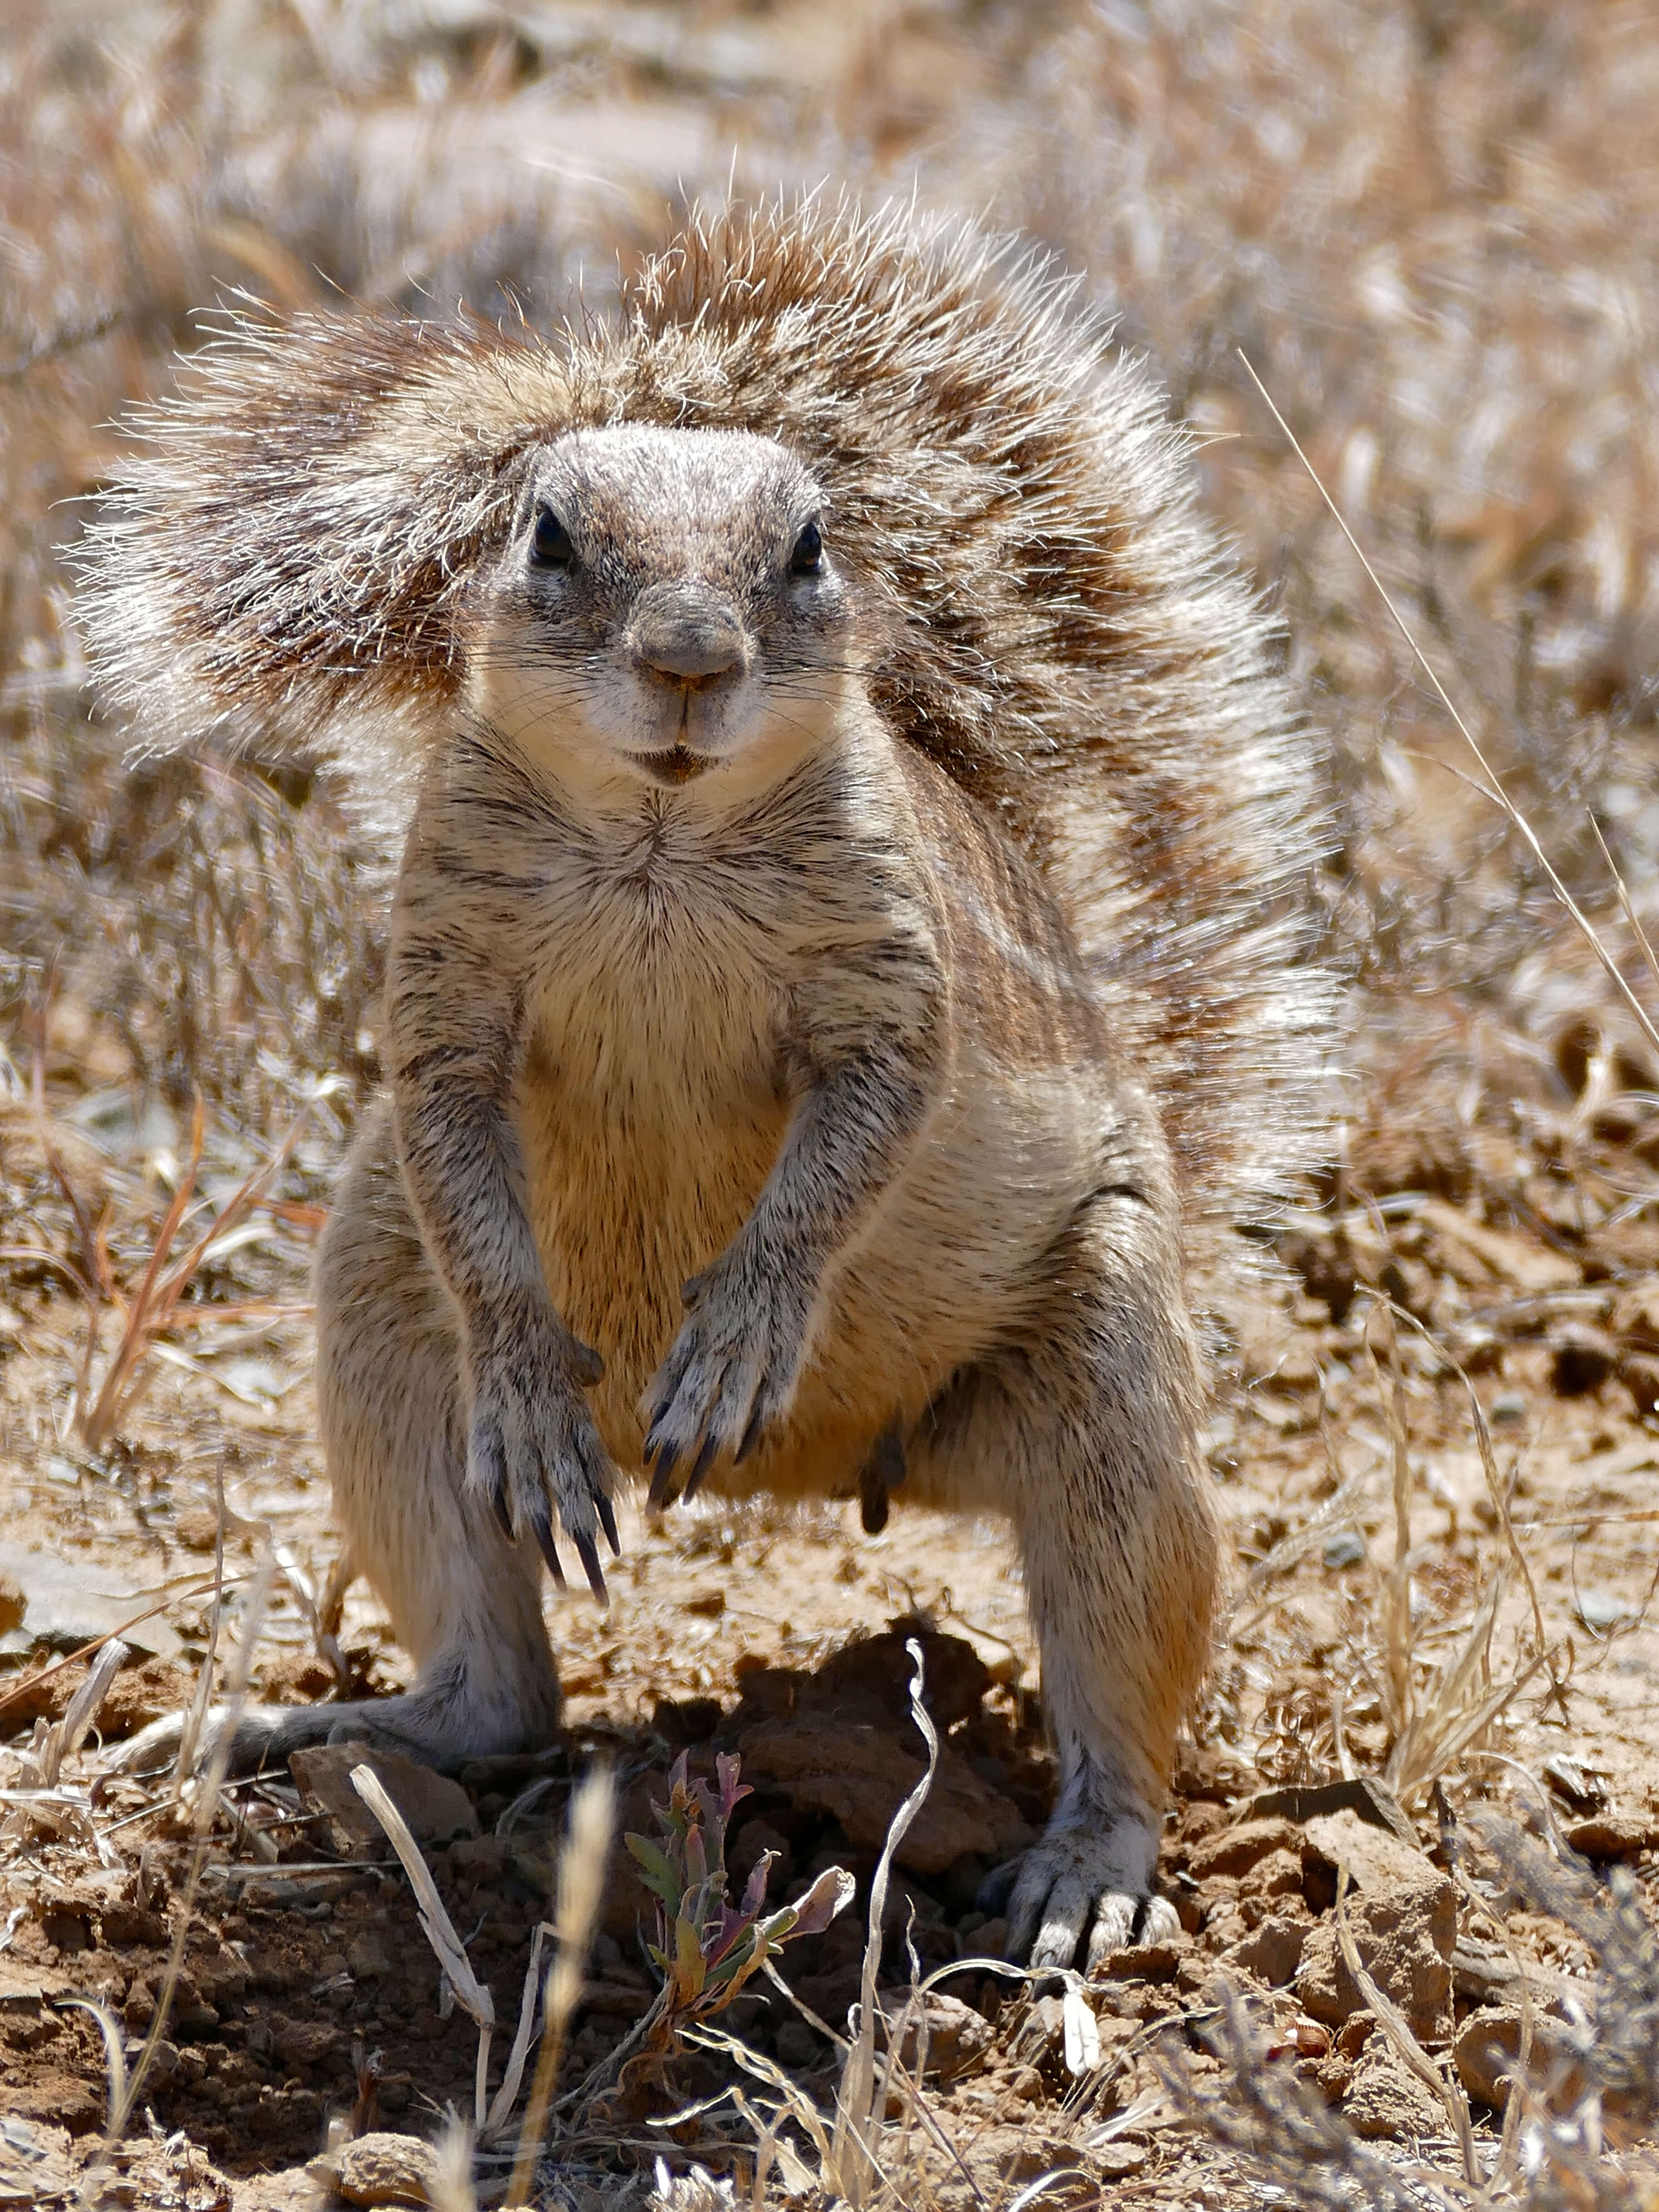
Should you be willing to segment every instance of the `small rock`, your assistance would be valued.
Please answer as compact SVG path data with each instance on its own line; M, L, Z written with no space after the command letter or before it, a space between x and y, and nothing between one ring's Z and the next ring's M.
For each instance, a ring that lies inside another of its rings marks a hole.
M1257 1794L1249 1803L1249 1818L1284 1817L1299 1825L1340 1811L1352 1811L1365 1824L1391 1832L1413 1850L1418 1849L1416 1834L1409 1820L1391 1792L1373 1777L1364 1776L1326 1784L1291 1785Z
M1269 1900L1300 1897L1304 1887L1303 1855L1300 1850L1276 1849L1261 1856L1241 1880L1239 1892L1240 1899Z
M1367 1555L1366 1545L1362 1535L1355 1530L1338 1531L1327 1540L1322 1549L1322 1560L1326 1568L1337 1571L1363 1563Z
M1340 2055L1351 2060L1358 2057L1376 2026L1376 2015L1367 2008L1361 2008L1352 2013L1343 2023L1334 2037L1334 2047Z
M1564 1833L1571 1848L1587 1858L1599 1862L1633 1858L1655 1840L1655 1823L1650 1816L1635 1814L1603 1811L1568 1824Z
M1512 1425L1525 1421L1528 1411L1527 1397L1518 1392L1510 1391L1501 1393L1495 1396L1487 1410L1487 1420L1494 1425Z
M345 2204L356 2207L396 2205L422 2207L434 2203L440 2175L438 2154L431 2145L416 2137L386 2133L368 2134L313 2160L308 2170L314 2179L334 2192Z
M335 2051L342 2040L342 2030L334 2025L315 2021L279 2020L271 2022L273 2046L283 2063L289 2067L315 2065Z
M1372 2037L1355 2063L1342 2111L1350 2127L1361 2137L1408 2140L1445 2133L1449 2124L1446 2106L1398 2056L1384 2037Z
M1423 1911L1408 1908L1401 1912L1391 1900L1356 1899L1351 1905L1351 1925L1361 1960L1378 1987L1399 2006L1419 2041L1443 2040L1451 2030L1451 1977L1444 1950ZM1315 2018L1337 2027L1365 2002L1340 1955L1334 1927L1322 1923L1308 1931L1295 1983L1298 2001Z
M1091 2167L1098 2178L1107 2180L1127 2179L1139 2172L1147 2163L1151 2154L1148 2147L1143 2144L1118 2140L1110 2140L1094 2148L1090 2154Z
M27 1613L27 1599L21 1584L10 1574L0 1571L0 1635L8 1634L21 1626Z
M1510 2077L1519 2070L1522 2022L1519 2009L1506 2008L1474 2013L1456 2037L1452 2051L1460 2080L1470 2097L1502 2112L1512 2086ZM1549 2088L1551 2103L1564 2110L1578 2102L1587 2085L1560 2021L1535 2010L1533 2016L1529 2071L1534 2080Z
M96 1725L99 1736L106 1743L125 1741L154 1722L185 1708L196 1688L196 1677L190 1668L161 1657L149 1657L125 1666L116 1676L98 1713Z
M840 1822L855 1848L880 1850L895 1813L925 1771L923 1758L886 1727L849 1722L798 1719L789 1723L764 1722L745 1731L738 1741L744 1777L781 1785L788 1791L797 1810L826 1814ZM941 1874L965 1852L992 1862L1003 1861L1030 1840L1017 1806L979 1777L959 1752L948 1743L942 1746L933 1788L897 1850L897 1863L908 1871L923 1875Z
M968 1939L964 1954L979 1958L1002 1959L1008 1937L1008 1924L1005 1917L999 1916L984 1921Z
M1310 1847L1318 1856L1348 1871L1351 1886L1346 1909L1360 1959L1382 1990L1401 2008L1419 2042L1447 2039L1451 2032L1451 1960L1456 1936L1455 1893L1452 1883L1424 1856L1387 1832L1370 1827L1348 1811L1309 1821L1305 1831ZM1297 1997L1309 2014L1328 2025L1340 2025L1364 2002L1342 1958L1334 1923L1327 1921L1308 1930L1296 1984Z
M1292 1821L1283 1818L1251 1819L1213 1832L1192 1846L1188 1868L1194 1878L1200 1881L1212 1875L1242 1876L1273 1850L1300 1850L1301 1838Z
M912 2008L910 1991L901 1990L885 1993L878 2000L888 2039L904 2022L900 2050L901 2063L914 2075L921 2047L919 2028L925 2027L924 2078L951 2081L980 2062L993 2047L995 2034L981 2014L958 1999L939 1991L928 1992L906 2020L907 2008ZM915 2015L919 2008L925 2017L920 2023Z
M925 1671L924 1702L942 1733L976 1712L996 1677L971 1644L960 1637L939 1632L923 1620L908 1617L893 1621L879 1635L854 1638L831 1656L817 1672L816 1695L842 1711L849 1700L865 1697L878 1698L894 1717L908 1719L911 1665L905 1645L913 1638L922 1647Z
M383 1977L392 1970L392 1958L386 1940L377 1932L369 1929L356 1936L347 1948L347 1966L355 1978Z
M1365 1821L1354 1811L1344 1810L1306 1820L1302 1829L1306 1849L1335 1871L1346 1867L1352 1883L1363 1892L1382 1893L1395 1890L1451 1889L1450 1881L1432 1864L1417 1844Z
M493 1835L481 1836L463 1837L451 1845L448 1856L451 1871L458 1885L467 1890L496 1882L501 1878L514 1853L513 1839Z
M1226 1953L1225 1960L1257 1978L1269 1987L1285 1987L1296 1978L1310 1929L1306 1923L1270 1917L1261 1923L1252 1934Z
M27 1639L69 1652L119 1629L131 1649L155 1656L177 1657L183 1648L178 1633L160 1613L132 1626L131 1616L142 1612L146 1599L137 1585L85 1558L29 1548L10 1539L0 1538L0 1571L10 1584L27 1595Z
M396 1751L374 1748L362 1742L326 1744L295 1751L289 1764L305 1802L328 1816L343 1849L352 1850L386 1843L379 1822L351 1784L350 1774L356 1766L368 1765L393 1802L418 1842L431 1842L478 1834L478 1820L473 1804L459 1784Z
M1183 1936L1164 1942L1127 1947L1105 1954L1091 1970L1091 1979L1158 1983L1173 1981L1182 1960L1191 1949L1190 1940Z
M167 1942L170 1932L167 1922L161 1913L132 1903L112 1900L103 1905L100 1917L100 1936L106 1944L118 1946L141 1945L159 1949Z

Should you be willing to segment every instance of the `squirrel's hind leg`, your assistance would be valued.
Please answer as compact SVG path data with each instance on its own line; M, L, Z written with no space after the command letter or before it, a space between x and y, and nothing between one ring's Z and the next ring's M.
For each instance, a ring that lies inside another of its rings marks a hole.
M281 1763L293 1749L332 1739L381 1739L436 1765L547 1745L557 1733L560 1690L540 1607L541 1561L532 1545L508 1542L489 1512L464 1493L465 1418L458 1340L448 1298L434 1273L409 1206L385 1115L373 1113L353 1152L319 1252L317 1376L321 1431L344 1547L387 1607L397 1638L417 1666L413 1687L393 1698L293 1707L253 1706L242 1714L230 1748L233 1771ZM157 1723L117 1754L122 1766L159 1765L179 1735L175 1721Z
M912 1437L912 1449L942 1460L964 1491L997 1499L1014 1521L1023 1555L1028 1603L1040 1648L1044 1702L1060 1765L1060 1797L1041 1843L988 1880L984 1903L1008 1912L1008 1955L1045 1966L1091 1964L1110 1949L1174 1932L1173 1910L1153 1892L1158 1840L1180 1719L1207 1668L1218 1569L1217 1531L1195 1438L1200 1395L1193 1334L1181 1291L1178 1229L1153 1180L1150 1197L1132 1187L1097 1190L1036 1272L1017 1340L963 1375Z

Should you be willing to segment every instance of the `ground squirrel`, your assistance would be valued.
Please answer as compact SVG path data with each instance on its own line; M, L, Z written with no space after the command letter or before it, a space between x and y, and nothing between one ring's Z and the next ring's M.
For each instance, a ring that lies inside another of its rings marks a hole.
M1151 1887L1179 1717L1206 1670L1218 1566L1191 1303L1310 1153L1332 992L1309 947L1318 816L1312 748L1287 710L1262 617L1195 514L1187 451L1147 374L1040 263L958 226L808 201L701 220L636 283L620 324L552 337L339 313L237 329L194 364L91 550L86 620L108 684L158 744L215 737L325 750L403 802L409 825L392 913L383 1045L390 1089L356 1140L318 1263L318 1365L324 1439L342 1528L418 1666L404 1697L248 1716L237 1753L252 1758L368 1723L438 1759L544 1741L560 1712L538 1573L574 1551L598 1589L618 1471L646 1470L657 1504L697 1489L860 1490L878 1523L889 1493L1008 1513L1018 1534L1062 1783L1057 1810L1012 1883L1010 1948L1051 1965L1170 1924Z

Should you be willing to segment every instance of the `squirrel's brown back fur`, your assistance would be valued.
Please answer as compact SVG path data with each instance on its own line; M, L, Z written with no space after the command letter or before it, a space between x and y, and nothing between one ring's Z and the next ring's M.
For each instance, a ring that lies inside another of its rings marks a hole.
M411 781L422 753L452 728L465 677L473 582L509 533L529 454L567 429L627 421L759 430L797 451L826 492L838 556L876 616L870 691L889 720L1039 855L1096 972L1119 1035L1158 1102L1180 1169L1195 1260L1206 1270L1310 1156L1333 994L1312 953L1307 882L1321 842L1315 757L1270 664L1264 618L1196 511L1186 443L1153 380L1042 264L963 225L807 200L702 219L641 274L620 325L537 335L339 312L236 327L190 364L183 398L145 418L151 447L118 487L118 514L89 550L87 623L107 684L153 744L218 740L331 756L380 788Z

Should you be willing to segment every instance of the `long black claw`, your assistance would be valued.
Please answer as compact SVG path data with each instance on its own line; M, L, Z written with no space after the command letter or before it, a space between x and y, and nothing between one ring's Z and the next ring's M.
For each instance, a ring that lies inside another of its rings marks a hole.
M614 1558L621 1559L621 1553L617 1525L611 1498L601 1490L594 1493L594 1502L600 1524Z
M592 1592L601 1605L608 1607L608 1593L597 1549L591 1537L578 1534L572 1537L572 1542L586 1574Z
M556 1587L562 1590L568 1586L553 1538L550 1522L544 1508L543 1512L536 1516L532 1525L538 1547Z
M695 1497L718 1455L719 1444L717 1437L712 1433L705 1438L685 1483L682 1494L683 1499L689 1501Z
M740 1464L747 1459L758 1444L764 1425L764 1414L762 1404L757 1401L750 1418L735 1455L735 1463Z
M495 1487L491 1493L491 1503L496 1519L507 1541L515 1542L517 1534L504 1487Z
M665 1445L657 1455L647 1494L647 1503L652 1510L663 1511L670 1503L670 1486L676 1457L671 1447ZM650 1464L650 1448L647 1443L647 1461Z

